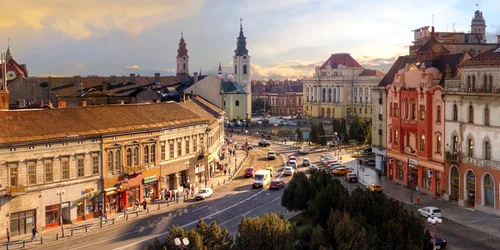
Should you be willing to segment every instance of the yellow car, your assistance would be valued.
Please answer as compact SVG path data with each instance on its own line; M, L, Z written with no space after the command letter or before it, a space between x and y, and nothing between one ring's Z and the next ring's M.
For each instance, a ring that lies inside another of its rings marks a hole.
M382 192L382 187L378 184L369 184L371 185L367 186L367 190L371 192Z
M351 170L347 168L337 168L332 171L332 173L333 175L338 176L344 176L351 172Z

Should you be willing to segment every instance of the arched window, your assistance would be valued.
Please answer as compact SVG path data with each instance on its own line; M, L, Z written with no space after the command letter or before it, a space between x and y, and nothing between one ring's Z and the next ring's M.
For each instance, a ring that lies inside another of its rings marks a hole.
M129 147L126 152L127 156L126 161L128 167L132 166L132 151Z
M243 74L247 74L247 65L243 65Z
M453 109L453 121L458 121L458 108L457 104L454 104Z
M483 82L482 82L484 90L486 91L490 91L488 89L489 86L488 85L488 78L486 74L484 75L483 76Z
M458 144L458 138L457 136L453 136L452 147L452 149L453 153L457 153L459 151Z
M476 77L474 74L472 77L472 91L476 91Z
M331 103L332 101L332 90L330 87L328 90L328 102Z
M144 146L144 163L147 163L145 164L149 163L149 154L150 156L149 150L149 146L145 145L147 146Z
M183 63L183 68L185 71L186 67L186 63Z
M490 121L489 113L489 109L490 108L486 107L484 113L485 111L484 116L485 121L484 122L486 126L489 126L489 119Z
M138 166L139 164L139 149L138 147L134 147L133 154L133 162L134 166Z
M237 72L237 65L234 65L234 73L236 76Z
M469 108L469 123L473 123L474 121L474 110L472 105L470 105Z
M425 151L425 135L420 135L420 151Z
M151 151L151 163L155 163L156 161L156 157L155 159L156 155L156 151L155 153L156 148L154 144L152 144L150 149Z
M235 106L239 106L240 104L239 100L236 100L235 102Z
M490 143L489 141L485 141L484 146L484 158L487 160L491 160L491 148Z
M121 150L118 149L115 153L115 168L116 170L121 169L122 165L121 167Z
M484 198L485 196L484 202L486 206L490 206L493 207L494 205L494 184L493 179L490 174L485 174L484 179Z
M439 132L436 136L436 153L441 154L442 140L441 135Z
M398 145L399 135L398 130L395 130L394 133L394 144L397 145Z
M322 101L322 102L326 102L326 90L327 89L323 88L323 93L322 98L323 96Z
M472 87L471 84L471 77L469 74L467 77L467 90L470 91Z
M474 153L474 143L473 139L469 139L468 142L468 151L467 153L469 157L473 157Z
M333 101L335 102L339 101L337 99L337 90L335 87L333 90Z
M112 151L109 151L107 155L108 168L108 172L112 172L114 171L113 160L114 160L113 153Z
M490 75L489 78L489 90L492 91L493 91L493 75Z

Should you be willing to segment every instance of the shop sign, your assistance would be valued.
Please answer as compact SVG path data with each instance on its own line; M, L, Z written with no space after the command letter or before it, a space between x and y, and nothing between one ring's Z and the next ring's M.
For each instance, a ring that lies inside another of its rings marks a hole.
M418 161L417 160L408 158L408 163L414 165L418 165Z
M152 176L144 178L144 183L148 183L153 182L157 180L157 176L155 175L156 176Z
M195 168L195 173L205 172L203 171L205 171L205 167L206 166L202 165Z

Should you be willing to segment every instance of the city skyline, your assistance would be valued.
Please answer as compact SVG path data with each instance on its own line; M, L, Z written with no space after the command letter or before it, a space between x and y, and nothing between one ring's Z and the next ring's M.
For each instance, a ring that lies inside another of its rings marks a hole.
M411 30L434 23L437 31L460 31L467 32L475 10L479 8L483 13L487 26L487 38L489 42L496 41L496 34L500 33L500 18L495 15L500 9L493 0L481 1L481 6L476 6L476 2L453 0L434 3L432 7L416 3L392 1L377 2L365 1L354 3L341 0L332 1L296 0L281 3L277 1L220 1L212 5L207 1L142 1L139 7L135 1L123 1L119 4L90 1L83 3L68 3L64 1L56 0L42 3L31 1L22 4L13 3L6 7L6 14L0 17L0 30L5 35L0 47L6 50L9 37L11 50L16 61L27 65L30 76L115 75L127 75L131 73L151 75L156 72L166 75L175 75L175 58L180 36L183 31L190 59L190 72L202 70L203 74L216 74L219 61L222 65L224 73L230 73L241 18L249 52L252 57L251 73L253 79L294 79L312 75L315 65L319 65L333 53L349 52L363 67L387 71L399 55L406 55L414 35Z

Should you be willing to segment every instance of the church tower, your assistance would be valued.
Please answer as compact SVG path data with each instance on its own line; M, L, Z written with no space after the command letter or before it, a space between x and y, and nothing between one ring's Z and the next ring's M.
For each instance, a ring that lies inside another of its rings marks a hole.
M7 54L2 53L0 57L1 66L0 81L0 110L5 110L9 109L9 92L7 88ZM10 50L7 51L10 52Z
M485 21L483 17L483 13L479 10L475 10L475 15L471 22L471 33L473 34L477 34L481 35L481 43L486 43L486 25Z
M233 57L233 62L234 68L233 72L235 80L247 93L246 104L246 112L247 118L250 118L251 112L251 86L250 81L251 83L250 74L250 56L248 55L248 51L246 47L246 38L243 33L242 23L242 19L240 17L240 30L239 35L237 38L237 47L235 51L235 55Z
M183 75L188 76L189 74L189 67L188 63L189 59L188 52L185 41L183 37L183 33L181 33L181 37L178 50L177 49L178 54L176 58L177 60L177 76L179 76Z

